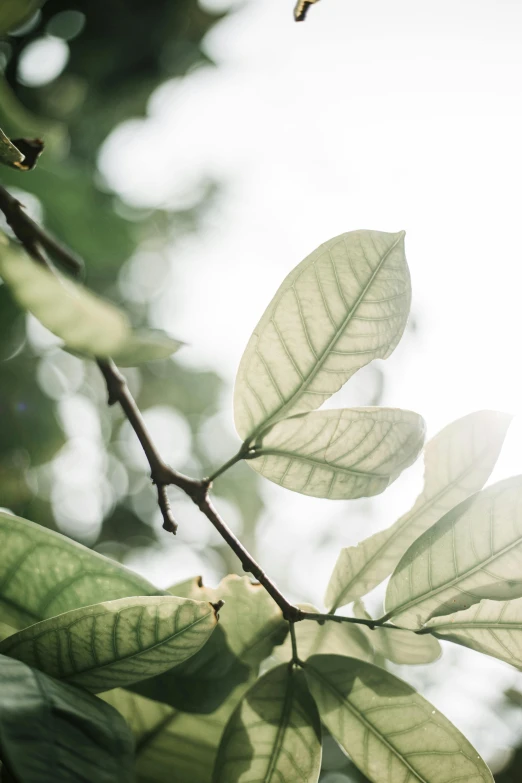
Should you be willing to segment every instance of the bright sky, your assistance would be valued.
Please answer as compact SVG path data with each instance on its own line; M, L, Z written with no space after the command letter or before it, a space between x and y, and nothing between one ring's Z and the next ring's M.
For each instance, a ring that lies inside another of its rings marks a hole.
M135 203L183 205L196 197L203 179L214 178L223 188L200 233L172 247L174 283L156 303L157 324L192 344L178 356L188 364L214 366L231 382L251 330L286 273L321 242L342 232L362 228L407 232L407 252L413 283L413 314L416 327L387 362L384 404L418 410L426 418L430 435L455 418L480 407L522 413L521 335L522 248L519 243L522 117L522 6L518 0L358 0L320 0L300 26L292 21L292 0L260 0L248 4L217 26L205 41L205 49L220 68L204 68L161 87L151 99L149 119L129 122L110 137L100 161L110 184ZM297 597L319 600L340 545L354 543L368 533L368 526L385 527L407 508L419 485L420 467L371 505L365 501L336 507L269 486L270 510L261 528L260 554L293 585ZM503 683L518 681L512 670L464 652L441 687L442 663L430 669L423 686L449 713L491 759L521 731L514 717L510 725L495 713ZM516 418L494 478L522 472L522 424ZM318 564L317 555L325 515L336 533ZM307 542L294 565L285 548L298 529ZM475 699L493 704L491 715L476 709ZM224 404L231 421L231 386Z

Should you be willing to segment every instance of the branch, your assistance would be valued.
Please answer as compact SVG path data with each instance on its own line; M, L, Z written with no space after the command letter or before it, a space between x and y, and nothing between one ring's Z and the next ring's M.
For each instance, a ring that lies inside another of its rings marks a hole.
M80 258L64 247L30 218L24 210L23 204L16 199L0 185L0 208L13 232L30 256L40 264L49 265L44 252L49 253L54 259L75 276L79 276L83 270L83 263Z
M162 514L164 529L175 534L178 527L172 513L166 488L171 485L176 486L191 498L239 559L245 572L251 573L274 600L291 626L292 639L296 639L293 623L303 620L308 620L323 623L327 620L338 622L347 622L366 625L371 628L380 627L396 628L383 620L366 620L335 615L306 612L289 602L222 519L210 500L209 492L213 480L238 461L245 458L248 452L244 445L236 455L207 479L199 480L188 477L174 470L163 461L148 431L142 415L129 389L125 379L111 359L96 359L97 364L106 382L109 405L119 404L139 440L149 464L152 481L157 488L158 504ZM21 203L0 186L0 207L13 231L28 253L38 262L50 267L44 251L51 253L77 278L84 265L75 255L58 243L25 214ZM293 657L297 660L297 651L295 647Z

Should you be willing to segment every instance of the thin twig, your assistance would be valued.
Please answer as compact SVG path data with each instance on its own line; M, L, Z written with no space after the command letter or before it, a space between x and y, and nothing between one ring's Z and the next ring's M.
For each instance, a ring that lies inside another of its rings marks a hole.
M175 471L163 461L153 441L138 407L129 389L125 379L111 359L97 359L97 363L106 383L109 405L119 404L139 440L149 464L152 480L157 489L159 507L163 517L163 528L175 534L177 525L172 514L166 488L171 485L176 486L191 498L239 559L245 571L253 575L278 605L285 619L290 622L290 629L294 659L298 662L294 623L303 620L309 620L321 623L328 621L362 624L372 628L379 627L396 628L383 620L365 620L334 615L305 612L289 602L222 519L210 500L209 493L212 480L248 454L244 447L230 460L207 479L199 480L191 478ZM45 250L54 256L77 277L83 268L82 262L72 253L60 245L39 226L27 216L21 203L0 186L0 207L13 231L28 253L39 263L49 266Z
M64 247L29 217L24 210L23 205L4 188L0 185L0 209L5 216L7 222L30 256L40 263L46 264L46 260L42 250L50 254L54 259L75 276L79 276L83 270L83 263L80 258Z

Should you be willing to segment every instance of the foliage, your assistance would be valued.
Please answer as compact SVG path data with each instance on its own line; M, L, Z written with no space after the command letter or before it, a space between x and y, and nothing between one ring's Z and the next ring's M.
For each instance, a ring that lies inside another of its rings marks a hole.
M0 617L0 750L4 779L30 783L77 780L218 783L315 783L319 780L324 729L372 783L479 783L493 780L488 767L458 729L410 686L386 670L387 663L428 664L441 654L439 637L520 666L522 580L520 576L522 479L517 476L482 489L494 466L510 421L506 415L482 410L449 425L424 447L424 487L412 509L386 530L341 552L325 596L329 611L290 603L220 516L211 500L212 482L243 461L261 476L302 494L341 501L380 494L421 454L426 425L416 412L382 408L320 409L325 402L371 360L391 356L408 320L411 293L402 232L352 231L326 241L287 276L248 341L236 378L234 414L240 441L236 454L206 478L192 478L164 464L128 386L114 363L143 366L143 400L163 402L164 386L146 384L151 363L161 362L157 377L173 379L175 403L182 395L199 421L216 405L217 389L206 398L190 393L197 374L182 370L168 358L180 342L147 328L147 312L134 313L110 286L118 265L138 244L136 226L108 205L92 174L97 148L114 124L143 107L160 74L171 22L189 45L168 73L180 73L203 58L198 42L214 19L191 2L150 4L137 0L130 4L128 36L113 36L114 21L94 2L87 33L71 51L70 70L45 90L30 97L21 84L16 89L30 109L5 110L12 125L44 110L55 131L48 162L24 177L45 206L48 226L83 252L93 270L92 290L58 271L44 251L54 242L0 187L0 207L13 231L0 242L1 295L6 306L5 376L22 386L33 382L35 351L24 346L19 326L27 311L60 340L53 348L58 362L79 352L87 372L101 370L110 405L119 404L147 459L166 529L171 515L166 490L172 484L196 506L256 582L231 574L212 590L198 576L161 591L119 563L54 531L49 509L13 486L10 468L1 472L12 511L34 510L33 521L1 510ZM60 427L49 415L49 400L35 396L34 428L8 433L4 450L21 447L31 454L45 440L39 460L49 459L62 442ZM15 38L6 77L12 84L23 48L64 10L58 0L48 0L26 37ZM95 28L100 41L118 41L113 76L107 83L104 57L93 60L89 37ZM389 575L384 616L373 620L360 599ZM260 505L249 498L254 473L234 471L241 478L229 486L240 507L258 512ZM34 7L10 3L0 18L0 30L21 22ZM66 168L55 151L61 146L59 125L67 119L72 151ZM100 216L100 232L78 227L78 211ZM2 153L8 182L16 156L7 136ZM111 266L96 252L117 246ZM54 252L53 261L67 267L68 250ZM144 49L136 46L150 27L154 33ZM10 408L3 406L2 422L8 430ZM45 196L58 180L56 202ZM351 615L337 614L338 608L352 604ZM78 99L81 77L90 81ZM128 86L134 67L141 77Z

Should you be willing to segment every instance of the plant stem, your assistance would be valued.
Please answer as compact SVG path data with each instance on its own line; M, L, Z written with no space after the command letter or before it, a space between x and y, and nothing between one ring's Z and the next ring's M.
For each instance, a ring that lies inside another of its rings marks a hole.
M295 629L295 623L291 622L290 621L289 626L292 649L292 663L298 665L301 663L298 654L297 641Z
M239 451L230 459L206 479L210 485L216 478L220 476L239 461L243 460L248 452L248 448L243 444Z
M321 623L321 624L328 620L339 623L348 623L365 625L372 630L378 627L391 628L396 630L400 630L397 627L389 623L385 623L380 620L373 620L349 617L325 613L306 612L302 611L300 619L307 620L312 620ZM400 629L401 630L408 630L406 629Z

